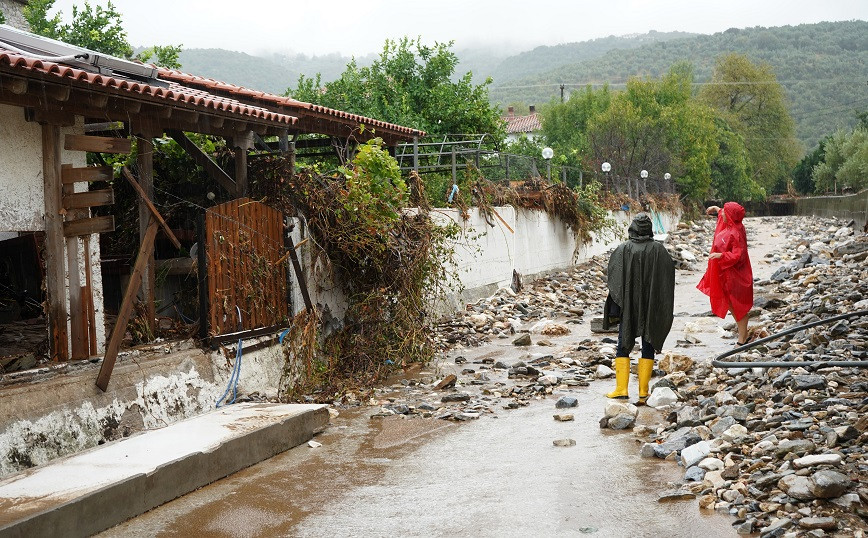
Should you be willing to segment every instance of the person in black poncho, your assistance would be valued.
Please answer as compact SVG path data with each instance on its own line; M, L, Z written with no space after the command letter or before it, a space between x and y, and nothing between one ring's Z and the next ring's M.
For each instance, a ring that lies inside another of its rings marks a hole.
M651 220L644 212L634 218L628 230L629 239L617 247L610 257L607 273L609 293L604 310L604 329L620 320L618 343L615 363L616 389L606 395L610 398L627 399L630 370L630 354L635 344L636 337L641 336L641 357L638 362L639 394L638 405L643 405L648 396L648 387L653 369L655 352L660 352L672 325L673 319L675 273L674 264L664 245L654 240Z

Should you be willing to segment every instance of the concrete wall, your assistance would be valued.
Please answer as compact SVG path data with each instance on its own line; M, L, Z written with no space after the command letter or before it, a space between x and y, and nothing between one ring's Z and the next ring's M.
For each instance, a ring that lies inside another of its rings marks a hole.
M144 430L164 427L177 421L212 410L226 389L231 370L231 364L221 352L207 352L195 348L188 342L161 349L158 345L148 353L137 351L122 353L114 370L107 392L103 393L94 385L100 364L64 364L7 376L3 380L16 379L16 384L0 389L0 477L5 475ZM242 354L239 392L276 396L283 365L282 351L278 345ZM234 345L230 345L229 354L234 358ZM251 346L256 341L247 341L244 345Z
M9 25L20 30L26 31L30 31L29 26L23 16L22 9L27 2L20 0L0 0L0 10L4 15L6 20L5 24Z
M0 239L14 237L19 232L33 232L44 231L44 193L41 127L38 123L25 121L24 108L4 105L0 105L0 194ZM103 294L100 261L99 236L93 233L90 237L89 244L97 342L98 350L104 349L105 340ZM61 162L77 167L86 166L86 152L61 150ZM85 283L84 252L84 242L76 238L68 238L67 248L78 248L80 264L79 283ZM66 134L84 134L84 119L78 116L75 126L61 128L61 141ZM80 183L75 186L78 192L87 190L87 184Z
M844 196L830 196L801 198L796 200L796 215L813 215L825 217L836 217L846 220L853 220L864 226L868 220L868 188L856 194Z

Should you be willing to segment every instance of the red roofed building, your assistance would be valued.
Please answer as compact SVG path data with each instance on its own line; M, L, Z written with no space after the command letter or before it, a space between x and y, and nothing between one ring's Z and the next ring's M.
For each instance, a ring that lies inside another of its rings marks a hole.
M508 107L508 111L507 115L501 118L507 123L507 142L515 142L523 135L532 140L541 133L541 118L534 105L529 105L529 115L516 115L513 106Z

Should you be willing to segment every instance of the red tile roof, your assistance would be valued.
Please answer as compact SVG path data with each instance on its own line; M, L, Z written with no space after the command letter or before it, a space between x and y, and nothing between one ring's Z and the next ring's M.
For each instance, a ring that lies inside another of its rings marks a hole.
M207 112L222 112L227 114L243 116L247 120L257 120L268 123L287 125L293 125L299 120L291 115L274 112L263 107L247 104L234 99L215 95L201 89L187 86L171 81L167 87L157 86L125 78L98 74L65 65L29 57L0 47L0 71L17 72L27 75L36 75L44 79L55 78L62 81L81 83L101 88L113 90L119 94L127 94L144 97L154 101L167 104L182 103Z
M243 100L254 100L267 105L278 106L301 117L305 112L328 116L378 129L386 130L405 137L424 136L423 131L386 122L363 116L318 105L300 101L287 97L249 89L244 87L208 78L189 74L174 70L159 68L159 75L161 79L172 80L188 86L195 86L210 91L222 92L236 97Z
M506 116L501 119L507 122L507 134L529 133L539 131L541 130L541 125L539 113L534 113L526 116Z

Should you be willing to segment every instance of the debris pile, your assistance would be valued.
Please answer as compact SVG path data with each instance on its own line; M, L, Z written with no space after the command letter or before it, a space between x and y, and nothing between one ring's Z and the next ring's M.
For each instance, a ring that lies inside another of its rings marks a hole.
M761 536L854 536L868 528L868 369L852 367L827 367L820 364L788 368L752 368L749 361L867 360L868 317L860 316L796 332L789 337L765 343L731 359L745 361L745 368L713 369L709 361L683 369L673 370L652 386L652 396L664 389L673 391L679 400L659 403L668 414L665 424L647 431L640 455L676 461L686 469L680 495L697 497L700 507L728 512L737 518L734 526L739 534L757 533ZM773 262L783 264L770 279L757 282L757 309L751 323L773 333L834 315L868 309L868 236L839 221L791 217L778 223L783 248L767 257Z

